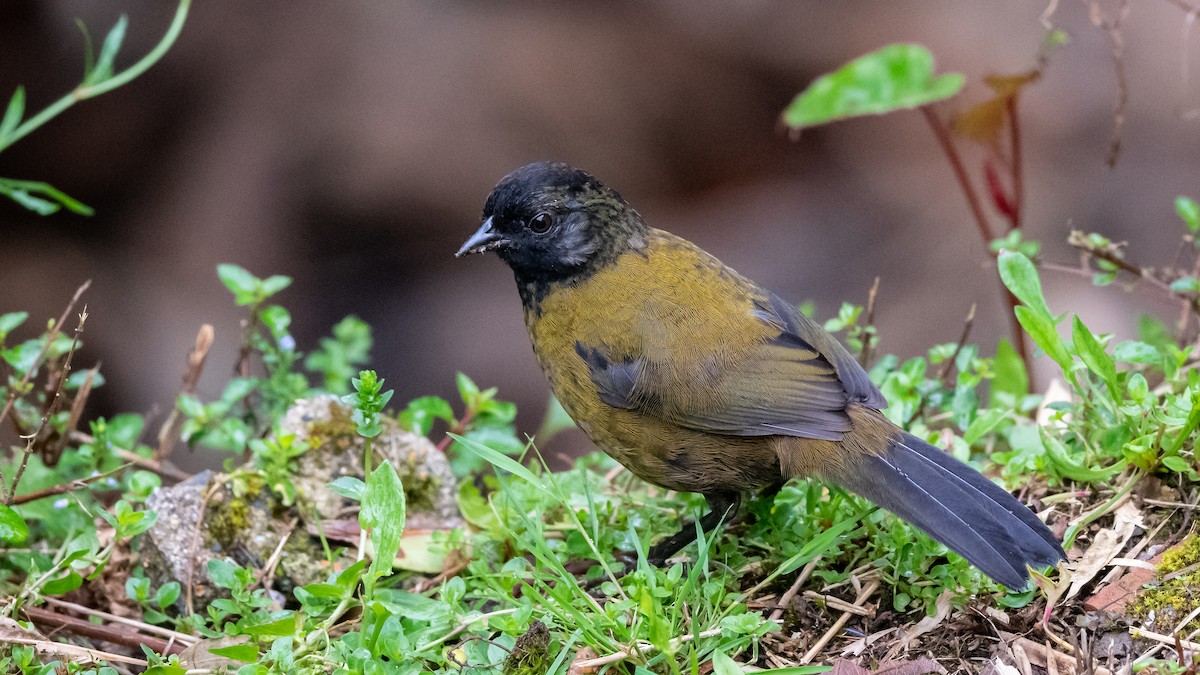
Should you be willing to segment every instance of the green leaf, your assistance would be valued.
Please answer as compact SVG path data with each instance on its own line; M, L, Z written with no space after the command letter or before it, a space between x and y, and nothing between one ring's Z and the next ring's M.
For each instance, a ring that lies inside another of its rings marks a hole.
M744 675L745 672L740 665L722 651L717 651L713 653L712 664L712 675Z
M292 278L282 275L273 275L262 281L261 286L261 290L264 298L274 295L290 286L292 282Z
M242 588L243 586L237 574L239 569L238 566L226 560L218 558L214 558L209 560L207 564L207 572L211 581L218 586L228 589Z
M12 508L4 504L0 504L0 541L9 544L19 544L25 541L29 533L28 527L23 518Z
M76 589L82 585L83 579L80 575L73 571L71 571L63 577L49 581L43 585L42 592L47 595L59 595L67 593Z
M1046 457L1059 475L1071 480L1084 483L1104 482L1109 480L1124 469L1127 464L1127 460L1123 459L1105 468L1099 468L1087 466L1073 458L1070 452L1063 442L1053 434L1049 433L1043 428L1039 428L1039 434L1046 452Z
M221 401L228 404L232 404L240 401L247 396L251 394L258 385L258 381L253 378L231 378L222 391L220 398Z
M242 628L243 632L250 635L259 636L281 637L295 634L297 627L297 618L294 614L288 617L264 624L253 625Z
M1006 287L1024 304L1039 313L1052 316L1050 311L1045 301L1037 271L1030 259L1023 254L1011 251L1002 251L998 258L998 267L1001 278Z
M235 304L244 305L252 304L255 300L255 291L259 283L258 279L241 266L226 263L217 265L217 272L219 280L235 295Z
M199 399L192 395L188 394L180 394L176 404L178 409L187 417L201 417L205 416L206 412L204 405Z
M44 216L57 212L61 207L65 207L77 214L88 216L93 215L94 211L89 207L59 190L48 183L37 181L29 181L0 178L0 194L7 196L26 208Z
M468 376L459 371L456 376L456 383L461 399L469 408L475 405L480 393L478 386Z
M830 666L816 665L818 666L805 666L787 667L758 671L756 675L814 675L831 671L834 667Z
M272 335L277 339L281 338L286 335L292 319L290 314L285 307L277 305L272 305L262 309L259 313L259 317ZM281 345L281 348L288 349Z
M460 484L457 494L457 501L460 512L466 521L477 528L489 531L498 531L502 525L487 500L473 481L465 480Z
M44 344L44 339L34 338L0 352L0 356L18 373L32 372L39 364L38 358Z
M526 443L517 438L511 427L498 428L494 427L489 427L474 430L464 435L470 439L480 443L509 456L516 456L521 454L526 447Z
M1007 410L996 408L991 408L980 413L971 423L963 434L963 440L969 445L973 445L981 438L996 428L1010 414Z
M1178 293L1195 293L1200 292L1200 280L1193 276L1183 276L1173 281L1172 281L1169 287L1171 291Z
M252 663L258 660L259 650L254 644L240 644L231 646L212 648L208 649L209 653L214 655L223 657L245 663Z
M1134 372L1128 379L1126 385L1127 391L1131 399L1136 402L1140 402L1147 396L1149 389L1147 379L1139 372Z
M420 435L428 435L432 429L435 421L439 419L448 422L453 422L454 416L451 405L443 398L436 396L423 396L411 401L406 408L398 417L401 427Z
M181 587L179 583L174 581L170 581L161 585L156 591L154 597L154 604L164 608L173 604L178 598L181 591Z
M25 102L25 92L23 87L18 86L10 100L6 109L4 116L0 121L0 145L3 145L5 140L9 137L19 124L24 114Z
M26 321L28 317L28 312L21 311L3 314L0 314L0 341L3 341L7 336L10 333Z
M1063 341L1057 332L1053 319L1047 314L1037 312L1026 306L1022 305L1015 308L1015 313L1019 322L1035 343L1039 347L1058 364L1065 374L1070 375L1072 364L1072 358Z
M464 448L474 453L498 469L502 469L519 477L539 489L546 490L547 486L527 468L515 460L475 440L450 433L449 436L460 444Z
M1175 200L1175 206L1176 212L1190 232L1195 233L1200 232L1200 207L1195 200L1185 196L1178 196Z
M179 666L164 664L160 664L158 665L154 665L146 669L143 673L143 675L186 675L186 668Z
M1161 462L1164 467L1171 471L1186 475L1195 472L1195 469L1185 460L1181 457L1176 455L1172 455L1162 457Z
M953 96L963 87L964 77L956 72L933 77L933 57L926 48L914 44L892 44L854 60L834 72L821 76L795 98L783 113L783 122L789 127L797 130L840 119L870 114L877 114L924 105Z
M992 394L1004 392L1011 395L1016 401L1029 392L1028 376L1024 363L1019 354L1008 339L1002 339L998 342L994 362L994 377L991 387Z
M359 518L360 525L369 531L375 554L367 580L370 582L390 572L399 549L406 519L406 505L404 489L399 478L389 462L385 461L373 470L367 478Z
M82 370L71 373L68 377L64 386L68 390L77 391L91 375L92 377L92 388L94 389L103 385L106 381L103 375L97 371L92 375L92 371L88 370Z
M334 582L343 589L343 595L347 594L357 586L362 577L363 572L367 565L367 560L360 560L339 573Z
M328 486L332 491L341 496L356 501L361 501L366 485L362 480L354 476L342 476L329 483Z
M1159 365L1162 358L1161 352L1155 346L1139 341L1124 341L1117 344L1114 348L1114 357L1117 361L1150 365Z
M1118 383L1117 374L1113 360L1107 353L1104 348L1077 315L1073 319L1073 329L1072 338L1076 352L1087 367L1106 383L1110 395L1119 402L1121 390Z
M301 587L296 590L302 590L306 593L316 598L341 600L345 595L345 590L338 585L321 583L313 583Z
M42 216L48 216L58 211L61 207L53 202L32 195L27 191L22 189L10 187L0 183L0 194L4 194L21 206Z
M93 68L85 74L83 85L92 85L109 79L113 76L115 58L122 44L127 28L127 17L122 15L115 24L106 37Z
M150 580L143 577L130 577L126 579L125 588L127 597L140 603L146 603L149 598L149 592Z

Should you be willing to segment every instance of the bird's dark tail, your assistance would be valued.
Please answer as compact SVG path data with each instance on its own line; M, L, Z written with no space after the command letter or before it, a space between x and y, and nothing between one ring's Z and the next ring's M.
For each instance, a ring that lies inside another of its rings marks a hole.
M826 478L865 497L909 522L962 556L994 580L1012 589L1023 589L1028 583L1027 565L1037 568L1055 565L1065 557L1061 546L1035 514L1006 491L981 474L942 451L907 433L900 433L892 438L885 453L860 455Z

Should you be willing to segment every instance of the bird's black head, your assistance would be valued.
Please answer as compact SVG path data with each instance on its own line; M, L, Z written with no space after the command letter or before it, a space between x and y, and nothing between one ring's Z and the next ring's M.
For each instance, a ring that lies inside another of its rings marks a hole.
M493 190L485 202L482 224L457 253L457 257L494 250L513 269L523 295L551 283L584 278L628 251L644 247L646 228L640 216L613 190L606 187L591 175L562 163L539 162L524 166L505 176Z

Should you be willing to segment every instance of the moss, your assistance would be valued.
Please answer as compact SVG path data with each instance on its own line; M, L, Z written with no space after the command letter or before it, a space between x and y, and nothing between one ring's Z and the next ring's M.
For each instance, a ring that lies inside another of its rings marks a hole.
M410 453L408 467L401 467L398 473L404 486L407 508L412 511L431 511L435 509L436 499L440 484L429 472L419 466L415 454Z
M549 644L549 633L547 627L542 622L534 620L531 624L527 632L518 638L512 650L504 661L503 668L504 675L530 675L546 673L550 665Z
M246 498L240 497L229 497L227 501L211 503L206 519L208 533L211 539L227 549L250 527L250 505Z
M1200 606L1200 569L1174 577L1169 576L1174 573L1200 563L1200 535L1192 533L1176 546L1165 553L1157 569L1159 582L1155 585L1142 590L1130 608L1132 614L1159 631L1173 630L1177 623ZM1184 633L1200 629L1200 619L1195 619L1182 628Z
M343 452L353 446L357 438L356 426L349 413L348 409L331 400L329 407L329 419L311 423L308 428L309 435L308 442L311 448L324 448L333 452Z
M1193 533L1187 536L1183 541L1163 554L1163 559L1158 567L1158 571L1161 577L1200 562L1200 535Z

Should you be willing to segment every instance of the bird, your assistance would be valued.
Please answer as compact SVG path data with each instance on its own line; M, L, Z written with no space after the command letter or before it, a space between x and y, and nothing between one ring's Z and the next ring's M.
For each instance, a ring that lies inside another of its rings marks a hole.
M588 173L561 162L535 162L505 175L486 198L480 226L457 251L456 257L493 251L513 272L534 354L559 402L590 440L639 478L664 489L703 494L710 511L698 520L705 532L735 516L745 495L772 492L794 476L816 478L852 491L905 520L959 554L996 582L1015 590L1028 587L1029 569L1052 567L1065 558L1061 545L1034 512L981 473L897 426L880 412L888 403L858 361L837 339L778 295L757 285L691 242L649 225L619 194ZM693 523L647 550L648 562L660 566L698 536Z

